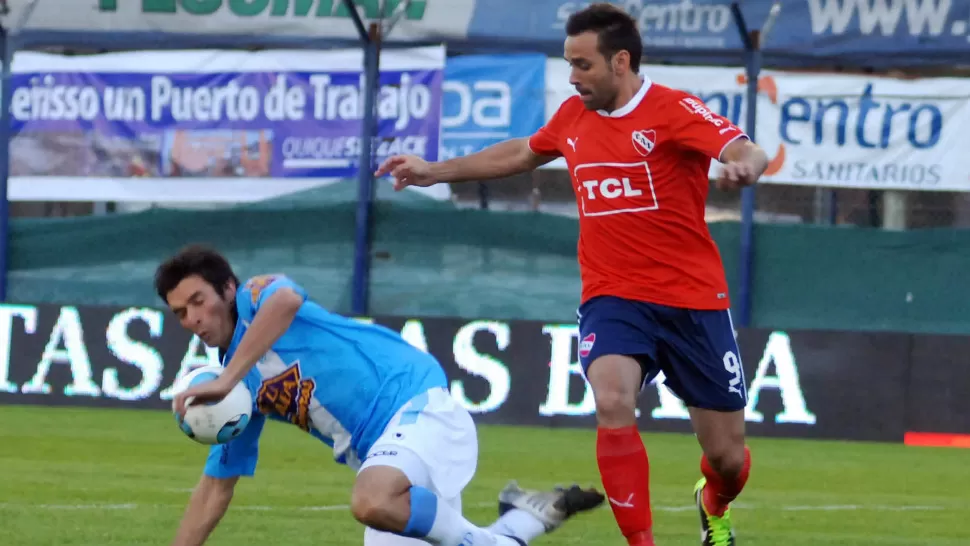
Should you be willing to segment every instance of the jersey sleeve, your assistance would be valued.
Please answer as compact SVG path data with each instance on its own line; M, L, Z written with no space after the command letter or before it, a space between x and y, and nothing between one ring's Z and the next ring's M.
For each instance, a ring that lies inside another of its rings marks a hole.
M254 475L258 459L258 443L265 423L266 417L260 413L254 412L249 423L239 436L224 444L212 446L204 467L204 475L216 478L230 478L243 476L250 477Z
M300 285L284 275L261 275L249 279L237 294L237 308L242 318L250 321L264 302L280 289L289 288L302 297L305 302L308 294Z
M741 129L726 118L712 111L698 97L685 93L679 93L676 99L678 104L670 107L671 114L673 118L674 138L680 146L705 155L712 159L720 161L724 149L732 142L739 139L748 137Z
M567 99L559 108L549 121L529 138L529 146L533 153L544 156L559 157L563 155L559 148L561 141L562 143L561 135L565 121L568 115L566 111L571 109L569 104L571 99Z

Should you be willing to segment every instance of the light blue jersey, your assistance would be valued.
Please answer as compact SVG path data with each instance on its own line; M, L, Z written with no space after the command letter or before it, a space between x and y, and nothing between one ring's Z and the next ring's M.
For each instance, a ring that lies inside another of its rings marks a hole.
M254 475L258 456L258 443L266 417L295 424L333 448L335 461L356 467L398 411L416 396L436 387L447 387L446 377L439 363L430 355L412 346L395 332L381 326L366 324L331 313L307 298L306 291L282 274L250 278L237 293L238 318L233 339L222 360L223 366L227 365L255 315L267 298L281 288L290 288L305 299L291 326L243 380L254 396L254 410L251 421L240 436L226 444L211 447L204 474L219 478Z

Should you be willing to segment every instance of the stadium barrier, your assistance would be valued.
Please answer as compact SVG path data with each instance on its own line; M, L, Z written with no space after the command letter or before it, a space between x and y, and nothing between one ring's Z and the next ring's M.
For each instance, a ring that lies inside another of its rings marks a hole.
M18 218L10 224L10 301L15 303L139 306L156 306L160 303L151 286L161 256L171 255L188 242L203 241L225 253L241 277L283 270L327 308L350 315L356 203L356 185L334 184L327 187L269 201L210 211L150 210L139 213L77 218ZM389 183L380 184L374 209L369 313L381 316L490 317L508 320L572 321L582 286L576 256L577 220L557 215L460 209L407 192L395 192ZM970 230L936 229L901 231L798 225L759 224L752 327L810 330L874 331L970 335L970 291L954 289L963 280L959 272L970 270ZM734 305L737 301L741 230L738 223L715 222L708 227L721 252Z
M918 442L970 445L960 433L970 430L970 369L963 360L970 351L970 338L932 335L743 329L738 334L749 401L746 411L749 434L759 436L818 438L899 442L908 438ZM40 305L0 305L0 404L169 409L174 379L196 366L217 361L217 353L183 330L167 311L156 308ZM576 324L411 317L379 317L370 319L402 333L409 342L439 357L449 377L453 394L483 423L571 427L594 426L594 401L577 363L578 333ZM640 424L643 431L690 431L686 408L663 387L656 384L646 387L640 403Z

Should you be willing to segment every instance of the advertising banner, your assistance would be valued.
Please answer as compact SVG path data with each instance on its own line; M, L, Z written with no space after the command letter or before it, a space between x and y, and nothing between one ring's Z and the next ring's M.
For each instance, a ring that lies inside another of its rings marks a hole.
M969 398L954 385L966 385L966 368L957 356L970 352L970 341L962 337L932 338L923 343L920 336L839 332L740 330L739 343L750 400L745 411L748 433L757 436L809 437L902 442L906 432L953 434L970 430ZM173 381L197 366L217 362L217 353L183 330L169 312L158 309L36 305L0 305L0 403L170 409ZM369 319L401 333L410 343L435 355L445 368L453 395L482 423L577 427L595 426L594 401L578 362L578 329L575 324L409 317L380 317ZM640 426L643 431L691 431L686 407L662 384L662 377L645 389L640 401ZM941 359L935 348L943 346L955 357Z
M529 136L539 129L545 121L545 78L546 56L538 54L510 54L506 55L474 55L450 57L447 61L443 88L442 133L442 145L440 156L444 159L471 154L502 140Z
M23 30L24 38L54 44L126 44L137 38L159 40L174 33L198 40L229 36L251 44L276 44L309 39L350 41L358 36L344 0L70 0L39 0ZM829 62L888 67L907 65L945 65L963 62L970 53L970 3L963 1L913 0L786 0L764 47L767 62L779 66ZM399 9L402 17L387 38L391 42L446 41L453 47L514 48L559 56L567 17L591 2L582 0L413 0L352 0L367 23ZM728 0L611 0L637 19L648 54L656 59L714 63L736 63L743 50ZM750 28L762 28L773 0L748 0L739 3ZM11 12L7 19L19 22L31 0L8 0Z
M218 201L247 201L321 184L321 179L349 178L358 172L364 102L361 51L202 51L140 52L68 57L28 52L18 53L14 65L12 101L11 200ZM377 162L399 152L436 160L440 144L441 90L445 57L443 46L386 51L382 60L381 85L376 106L379 128L374 147ZM196 179L189 185L169 184L171 178Z
M890 190L970 191L970 157L965 151L965 127L970 126L970 78L934 78L906 80L866 76L765 71L759 81L756 138L772 159L763 181L769 183ZM746 129L747 105L744 73L740 68L649 66L642 70L654 82L695 94L712 110ZM574 90L568 82L568 63L551 58L547 67L547 120ZM712 176L721 167L715 162L712 166ZM549 164L564 169L563 161Z
M157 33L176 34L238 36L252 43L276 37L303 40L315 38L357 40L358 33L343 0L73 0L66 2L59 0L39 0L24 27L25 32L35 34L69 34L112 36L118 41L129 39L135 34L144 36ZM429 40L466 37L476 0L409 0L353 0L366 23L381 19L383 5L386 15L402 9L402 16L389 39L404 41ZM32 0L7 0L11 10L10 19L19 20Z
M958 62L970 53L970 3L962 1L910 0L785 0L764 45L768 63L788 65L834 61L844 64L858 63L865 66L936 65ZM728 0L611 0L636 18L647 51L650 57L724 63L741 57L743 47ZM508 17L521 8L519 0L478 0L469 31L469 38L499 42L505 40L556 55L561 51L565 24L570 15L587 6L591 1L563 0L530 0L529 17ZM747 0L739 4L749 26L753 31L762 27L773 4L773 0Z

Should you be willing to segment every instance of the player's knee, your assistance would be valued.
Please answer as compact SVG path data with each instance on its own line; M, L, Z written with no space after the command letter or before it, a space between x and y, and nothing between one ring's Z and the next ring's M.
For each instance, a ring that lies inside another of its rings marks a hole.
M351 501L351 513L357 521L369 527L380 529L386 529L388 524L400 518L396 517L393 499L384 494L354 489Z
M608 355L599 358L591 364L587 374L595 399L598 422L601 426L612 427L624 427L635 423L635 414L641 369L636 360L628 357L616 355Z
M733 478L741 474L745 461L745 452L743 443L738 446L730 444L718 448L706 453L707 458L710 465L718 474L724 477Z
M355 519L365 525L382 531L399 532L405 528L410 512L409 498L407 493L411 485L406 475L399 468L383 465L375 465L364 468L358 475L351 496L351 512ZM400 455L395 450L394 455Z
M635 423L636 395L631 393L626 389L607 386L594 391L596 406L597 418L600 425L610 427L626 426Z

